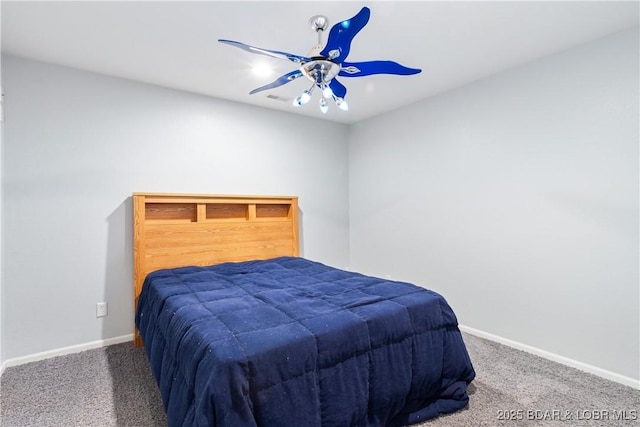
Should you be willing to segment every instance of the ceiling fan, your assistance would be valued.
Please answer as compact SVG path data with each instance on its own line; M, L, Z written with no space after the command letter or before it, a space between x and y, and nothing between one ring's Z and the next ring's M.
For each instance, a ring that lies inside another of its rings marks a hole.
M325 114L328 110L327 98L333 100L338 108L345 111L349 109L345 98L347 91L346 87L338 81L335 77L360 77L377 74L410 75L420 73L422 69L410 68L388 60L379 60L360 62L346 62L351 42L360 30L368 23L370 15L370 9L364 6L354 17L340 22L333 26L329 33L327 43L322 45L322 34L328 27L328 20L325 16L317 15L310 18L310 24L318 36L318 44L310 50L306 57L290 53L251 46L237 41L220 39L219 42L240 48L249 52L287 60L299 65L298 69L283 75L271 83L252 90L251 94L278 87L304 76L313 82L310 88L306 90L292 102L294 106L302 106L310 100L313 90L317 87L322 93L320 100L320 110Z

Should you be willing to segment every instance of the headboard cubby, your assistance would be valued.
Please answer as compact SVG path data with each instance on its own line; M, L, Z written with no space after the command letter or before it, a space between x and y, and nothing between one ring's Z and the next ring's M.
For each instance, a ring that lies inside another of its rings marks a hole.
M226 262L299 255L298 198L293 196L198 195L191 194L133 193L134 310L136 308L145 277L151 272L160 269L196 265L203 266ZM142 340L135 330L134 341L136 346L142 345Z

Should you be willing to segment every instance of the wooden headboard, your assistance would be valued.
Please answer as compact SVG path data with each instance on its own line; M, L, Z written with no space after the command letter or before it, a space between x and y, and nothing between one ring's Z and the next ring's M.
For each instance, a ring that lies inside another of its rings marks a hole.
M183 266L219 264L223 262L273 258L279 256L299 256L298 197L276 196L213 195L148 193L133 193L134 310L135 310L145 277L151 272L159 269ZM142 345L142 340L135 329L134 342L136 346Z

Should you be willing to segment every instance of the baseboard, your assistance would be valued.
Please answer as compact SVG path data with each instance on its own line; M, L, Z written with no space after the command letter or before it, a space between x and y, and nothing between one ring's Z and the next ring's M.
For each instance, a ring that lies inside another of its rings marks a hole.
M133 334L130 334L121 336L87 343L48 351L9 359L2 364L2 373L5 368L16 366L28 363L52 358L80 352L126 342L133 341Z
M609 380L640 390L640 381L632 378L628 377L578 361L543 350L538 348L463 325L459 325L459 329L464 332L526 352L600 377ZM0 366L0 378L6 368L65 355L127 342L133 341L133 334L129 334L121 336L48 351L6 360Z
M459 329L464 332L520 350L524 351L531 354L589 373L605 379L610 380L640 390L640 381L632 378L628 377L591 365L562 356L531 346L495 335L479 330L470 327L459 325Z

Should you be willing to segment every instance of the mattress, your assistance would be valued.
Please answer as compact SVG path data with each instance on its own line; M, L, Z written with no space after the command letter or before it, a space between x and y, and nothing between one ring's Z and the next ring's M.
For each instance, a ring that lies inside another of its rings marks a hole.
M281 257L268 260L228 263L205 267L184 267L153 272L145 279L135 318L154 375L158 384L170 426L391 426L412 424L463 408L468 404L467 386L476 376L452 310L441 295L413 284L391 281L342 270L299 257Z

